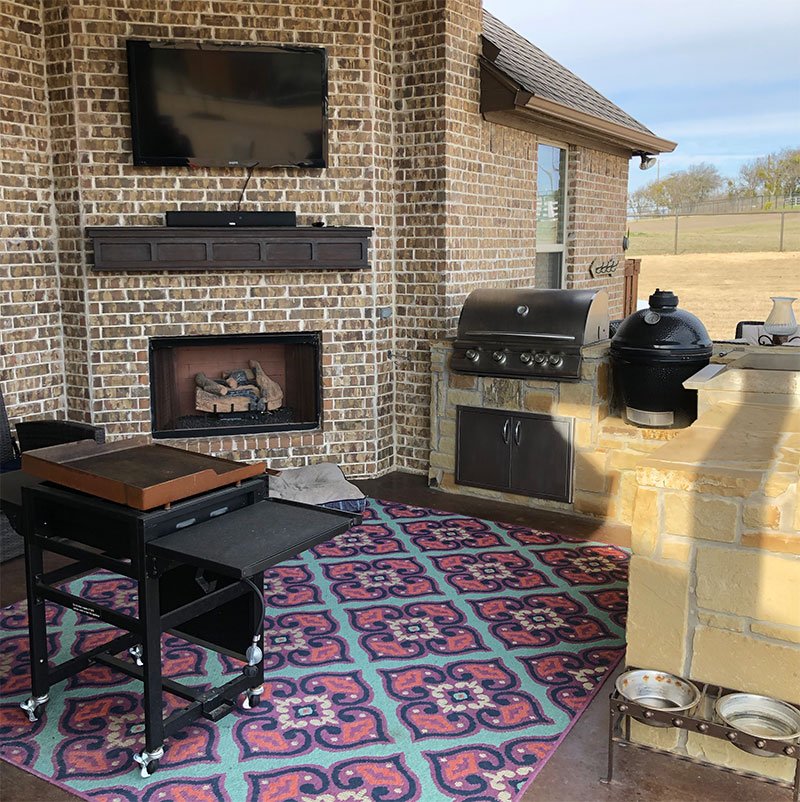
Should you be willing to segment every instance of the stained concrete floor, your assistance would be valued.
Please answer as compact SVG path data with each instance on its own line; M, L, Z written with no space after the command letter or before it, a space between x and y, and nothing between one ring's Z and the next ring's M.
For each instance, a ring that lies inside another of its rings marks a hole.
M606 769L607 702L612 680L608 680L530 787L517 802L771 802L790 802L792 795L788 790L718 770L631 748L617 748L614 781L608 785L599 782ZM423 477L398 472L377 479L357 482L368 496L435 508L456 513L557 531L623 546L629 545L630 533L625 527L586 520L468 496L449 494L428 488ZM0 762L0 801L5 802L77 802L79 798L25 772ZM22 558L0 565L0 605L5 606L25 597ZM53 567L66 561L58 557L49 564Z

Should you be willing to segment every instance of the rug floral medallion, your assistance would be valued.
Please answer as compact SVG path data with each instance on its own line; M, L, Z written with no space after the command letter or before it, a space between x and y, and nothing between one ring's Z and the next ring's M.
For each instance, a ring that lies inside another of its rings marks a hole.
M133 758L143 747L141 684L99 664L52 688L45 715L33 725L18 706L29 694L26 604L19 603L0 611L0 715L0 757L95 802L513 802L540 769L623 655L628 555L624 550L563 535L405 505L370 500L363 524L265 573L265 682L261 705L250 710L241 706L215 724L201 719L169 739L157 773L142 779ZM241 663L167 634L162 643L164 674L186 683L218 685L241 670ZM48 604L49 649L54 662L89 649L119 633L88 617ZM135 583L100 572L71 582L71 592L135 615ZM165 694L165 714L183 703Z

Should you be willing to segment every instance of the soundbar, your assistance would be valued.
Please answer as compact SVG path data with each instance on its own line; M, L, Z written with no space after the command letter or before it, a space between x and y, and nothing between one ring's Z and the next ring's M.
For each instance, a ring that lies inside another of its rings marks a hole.
M254 212L216 211L167 211L166 216L166 225L172 227L296 227L296 213L292 211L258 211Z

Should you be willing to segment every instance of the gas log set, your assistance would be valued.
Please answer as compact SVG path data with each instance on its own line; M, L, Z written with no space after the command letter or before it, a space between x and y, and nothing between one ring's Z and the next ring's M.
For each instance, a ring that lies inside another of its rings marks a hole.
M202 372L196 374L195 406L198 411L215 413L238 412L271 412L282 407L284 394L280 385L266 374L257 360L249 360L249 369L236 369L222 373L221 379L212 379Z

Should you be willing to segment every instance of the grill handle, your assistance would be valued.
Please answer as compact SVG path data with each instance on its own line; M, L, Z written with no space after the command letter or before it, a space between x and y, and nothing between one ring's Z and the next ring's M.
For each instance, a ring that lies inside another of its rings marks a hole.
M515 424L514 431L514 441L515 445L519 446L521 441L521 421L517 420Z
M503 425L502 434L504 444L509 444L509 437L510 419L506 419Z

